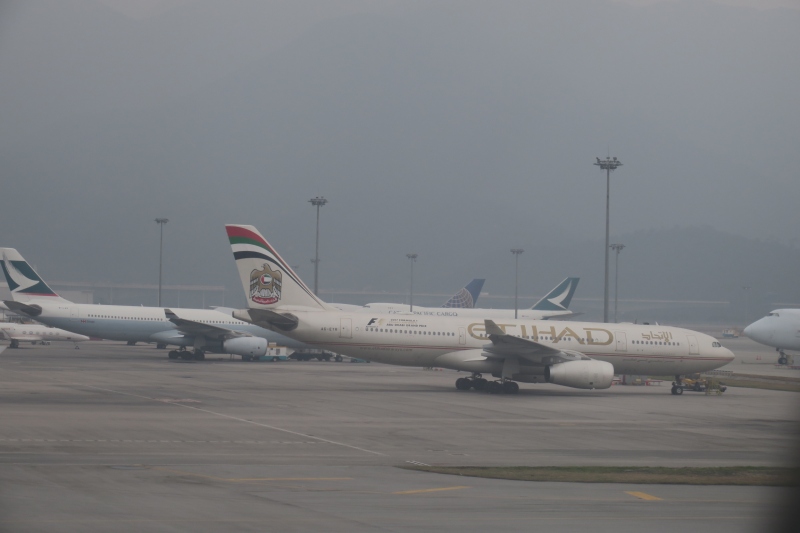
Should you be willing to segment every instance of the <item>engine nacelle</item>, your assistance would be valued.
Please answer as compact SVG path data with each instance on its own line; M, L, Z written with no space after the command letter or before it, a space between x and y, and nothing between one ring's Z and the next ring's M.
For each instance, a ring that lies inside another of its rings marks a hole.
M545 372L546 379L550 383L581 389L605 389L611 386L614 375L613 365L607 362L596 360L581 360L579 361L569 361L546 367Z
M265 355L267 351L267 340L260 337L238 337L223 341L222 346L224 353L245 356L260 357Z

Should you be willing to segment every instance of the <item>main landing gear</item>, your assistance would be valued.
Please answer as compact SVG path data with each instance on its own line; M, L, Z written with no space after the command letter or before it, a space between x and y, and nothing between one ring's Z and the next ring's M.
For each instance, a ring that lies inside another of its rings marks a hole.
M201 361L205 359L205 355L203 351L199 349L195 349L194 351L190 351L183 349L179 350L173 350L168 353L168 359L177 359L190 360Z
M671 394L674 395L682 395L684 390L680 375L676 375L676 381L672 383Z
M473 376L466 378L462 377L457 379L455 384L457 389L465 391L472 389L479 391L485 391L494 394L516 394L520 391L517 383L509 380L491 381L482 378L481 374L473 374Z
M14 339L12 339L9 347L13 349L19 348L19 341Z

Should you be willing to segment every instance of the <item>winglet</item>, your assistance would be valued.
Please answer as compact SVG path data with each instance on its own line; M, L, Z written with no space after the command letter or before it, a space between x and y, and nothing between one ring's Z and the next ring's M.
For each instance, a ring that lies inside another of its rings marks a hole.
M494 321L489 319L485 319L485 329L487 336L495 335L499 335L501 336L506 334Z

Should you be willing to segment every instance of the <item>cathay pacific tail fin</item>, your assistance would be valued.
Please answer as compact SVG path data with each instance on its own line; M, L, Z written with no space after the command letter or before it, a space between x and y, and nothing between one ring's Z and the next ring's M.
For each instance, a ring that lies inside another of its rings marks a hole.
M560 311L567 310L571 302L571 300L576 289L580 278L574 277L568 277L535 304L531 309L542 311Z
M314 294L262 236L255 227L243 225L226 225L226 230L247 299L248 307L252 309L301 308L327 310L334 310Z
M486 279L474 279L464 287L454 294L446 303L441 306L444 308L474 308Z
M36 300L67 302L51 289L19 253L15 248L0 248L0 264L13 300L17 302L27 303Z

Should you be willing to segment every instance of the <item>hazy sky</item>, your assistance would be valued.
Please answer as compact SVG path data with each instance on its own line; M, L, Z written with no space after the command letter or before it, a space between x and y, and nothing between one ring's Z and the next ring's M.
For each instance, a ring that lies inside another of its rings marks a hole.
M238 285L222 223L254 223L307 280L311 280L315 213L306 200L324 194L331 202L323 208L322 287L401 290L407 285L406 252L418 252L417 281L420 290L450 293L477 275L489 278L485 290L511 294L511 247L526 249L520 264L521 290L539 295L568 274L584 278L578 296L601 294L605 181L593 163L595 156L616 155L625 163L612 178L612 236L639 243L624 250L630 295L659 296L707 290L709 299L761 282L764 294L800 286L796 257L798 230L800 107L800 14L798 2L667 0L660 2L581 0L505 1L163 0L32 0L5 2L0 8L0 143L2 245L16 247L52 279L152 282L157 276L158 217L167 217L165 282ZM723 235L745 238L744 257L728 257ZM707 236L708 242L681 242L692 234ZM713 290L701 279L721 279ZM751 245L767 255L746 252Z

